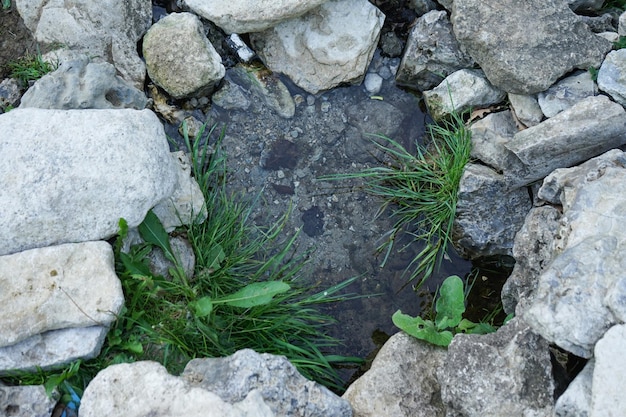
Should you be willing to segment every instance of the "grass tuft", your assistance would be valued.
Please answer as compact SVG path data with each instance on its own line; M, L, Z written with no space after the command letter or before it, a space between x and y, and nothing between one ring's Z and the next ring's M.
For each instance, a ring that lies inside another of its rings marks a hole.
M366 191L382 199L383 203L379 214L390 208L396 221L388 234L389 238L378 248L385 256L381 266L384 266L400 233L410 232L414 240L426 245L414 258L408 267L411 280L419 279L416 289L437 270L452 240L452 230L455 213L460 180L465 166L470 159L471 141L471 132L466 128L461 115L453 114L450 119L429 127L430 142L426 149L418 144L415 154L409 152L400 144L392 139L382 136L374 135L383 142L373 141L391 161L383 166L373 167L357 173L331 176L323 179L364 179Z
M39 52L34 55L26 55L12 62L8 63L11 78L18 79L23 86L28 86L29 82L38 80L39 79L48 73L54 71L58 66L45 61Z

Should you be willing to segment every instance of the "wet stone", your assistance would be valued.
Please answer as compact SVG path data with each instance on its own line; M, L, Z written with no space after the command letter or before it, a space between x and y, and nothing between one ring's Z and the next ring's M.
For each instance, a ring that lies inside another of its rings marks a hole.
M261 166L266 169L275 171L281 168L293 169L297 166L299 152L298 147L295 143L284 139L279 139L273 144L265 158L261 162Z
M303 227L303 231L310 237L314 237L322 235L324 232L324 213L320 210L319 206L314 206L304 212L301 218L304 223Z

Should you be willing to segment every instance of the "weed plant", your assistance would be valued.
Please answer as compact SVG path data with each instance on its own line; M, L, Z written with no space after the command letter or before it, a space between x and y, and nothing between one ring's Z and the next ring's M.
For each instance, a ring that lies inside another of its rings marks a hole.
M2 0L2 8L3 10L7 10L11 8L11 0Z
M400 233L409 232L415 241L419 242L425 246L413 259L408 268L411 280L419 279L416 289L436 271L451 243L453 226L460 180L465 166L470 159L471 141L471 133L465 126L461 115L453 114L450 119L439 124L429 126L430 143L425 147L418 145L415 155L408 151L399 143L389 138L377 135L375 143L391 161L383 166L373 167L357 173L335 175L324 179L363 179L368 192L382 199L383 203L379 214L390 208L395 221L388 238L378 249L385 254L382 266L386 263L396 240Z
M43 59L42 55L39 52L34 55L26 55L12 62L8 62L8 66L10 71L10 77L18 79L24 87L28 86L29 82L38 80L46 74L55 70L58 66L48 62Z

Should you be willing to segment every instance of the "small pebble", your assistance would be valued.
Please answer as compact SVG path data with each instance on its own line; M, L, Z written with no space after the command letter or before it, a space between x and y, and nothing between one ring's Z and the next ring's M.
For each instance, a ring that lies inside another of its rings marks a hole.
M331 104L331 103L326 101L321 104L320 108L322 112L326 113L330 110Z
M379 93L382 87L383 78L379 75L375 73L368 73L365 78L364 83L365 89L371 94L375 94Z
M313 106L315 103L315 97L312 95L308 95L306 99L307 105L309 106Z

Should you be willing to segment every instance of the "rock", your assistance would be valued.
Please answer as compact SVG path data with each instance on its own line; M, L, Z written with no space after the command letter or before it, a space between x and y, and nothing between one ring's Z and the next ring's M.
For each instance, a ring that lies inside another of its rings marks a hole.
M584 10L588 11L595 10L600 10L605 2L604 0L567 0L567 3L573 11L579 11Z
M597 80L599 89L607 93L617 102L623 106L626 106L626 49L621 49L608 53L598 72L598 76Z
M42 77L22 96L20 108L31 107L50 109L112 109L129 108L139 110L146 108L147 100L144 93L116 75L116 68L107 62L91 63L86 59L67 61L61 64L58 69Z
M561 214L557 208L550 206L532 208L526 217L523 225L515 236L513 248L513 256L516 262L511 274L505 283L502 290L502 302L504 311L508 314L516 312L518 302L525 306L533 299L538 283L539 276L550 263L555 253L555 236L558 236ZM520 307L517 314L521 315L525 307Z
M590 359L583 369L570 384L566 390L557 400L555 404L555 417L588 417L590 414L591 404L592 382L595 359Z
M169 240L172 251L184 273L186 278L191 282L193 279L196 259L193 248L188 240L180 236L171 236ZM149 267L151 272L156 276L161 276L172 281L172 276L169 271L177 266L173 262L166 257L162 249L154 246L148 255Z
M355 417L401 416L414 417L442 417L446 414L441 400L439 387L435 371L446 361L446 350L416 339L403 332L399 332L390 338L381 349L372 364L371 369L350 385L342 397L351 403Z
M375 73L369 73L365 76L364 85L367 92L371 94L378 94L382 88L383 78L379 75Z
M50 417L55 406L59 393L55 391L52 397L48 397L43 385L17 386L6 386L0 382L0 412L7 417Z
M237 109L241 110L245 110L249 108L251 103L242 87L229 80L229 70L226 73L226 78L220 89L214 93L211 97L213 104L227 110Z
M438 86L431 90L424 91L423 95L430 114L436 120L441 120L453 112L460 113L470 108L475 108L487 107L500 102L506 97L504 92L492 86L481 71L475 70L463 69L453 73L444 79Z
M16 2L16 7L24 22L39 44L56 48L61 44L63 49L69 49L75 52L81 52L88 56L112 63L120 73L122 78L130 82L138 89L144 88L145 66L137 53L137 43L152 23L152 9L150 0L103 0L96 3L85 1L68 3L64 0L41 1L37 0L23 0Z
M190 384L216 394L226 403L238 403L257 391L274 415L302 417L307 416L350 417L352 413L349 403L338 397L320 384L308 380L298 373L296 369L285 357L267 354L259 354L249 349L243 349L228 357L195 359L189 362L180 376Z
M598 89L589 72L585 71L565 78L553 85L545 91L538 94L538 102L543 114L547 117L552 117L587 97L598 95Z
M390 31L382 34L380 38L379 46L382 53L390 57L396 58L401 56L405 48L405 43L394 31Z
M511 186L522 186L542 178L557 168L568 167L598 155L608 150L626 143L626 113L622 107L603 96L592 96L584 99L568 109L537 125L518 132L511 141L503 145L518 158L517 162L508 169L504 174Z
M156 362L143 361L113 365L99 372L87 387L81 400L80 417L95 417L119 415L126 417L141 417L149 415L153 417L179 416L190 417L270 417L276 416L264 402L259 392L255 390L249 393L242 401L231 404L223 401L215 394L188 383L185 379L168 374L165 368Z
M9 108L17 106L19 102L22 95L21 89L18 80L12 78L8 78L1 81L0 84L0 110L5 111Z
M252 2L225 0L210 1L198 0L185 0L186 5L195 13L211 21L228 33L240 33L257 32L272 28L283 21L300 16L326 2L328 0L259 0Z
M280 116L284 118L289 119L293 117L295 113L295 104L290 92L283 82L274 74L266 68L261 65L238 65L228 72L229 79L235 84L242 87L246 91L254 97L260 99L261 103L275 111Z
M415 11L418 16L422 16L432 10L434 10L437 8L437 4L431 0L410 0L408 6Z
M512 255L512 249L515 235L522 226L526 215L531 206L530 198L527 190L523 188L511 189L502 176L484 165L470 163L466 166L461 180L453 228L453 243L463 257L474 259L486 256L499 255Z
M615 31L616 29L613 23L614 17L609 13L604 13L603 15L597 16L591 16L579 15L579 17L589 28L593 32L599 35L603 33L611 32L616 33Z
M508 98L518 120L527 127L535 126L543 120L544 116L539 105L536 97L529 95L521 95L509 93Z
M551 342L576 355L587 358L592 355L594 345L613 324L626 318L623 312L626 308L626 289L622 283L623 272L626 262L621 255L625 240L622 225L625 220L623 208L626 204L623 198L626 188L626 171L623 166L604 166L598 170L598 161L590 161L588 170L580 166L581 176L577 181L561 183L561 199L564 211L555 247L558 254L540 276L535 296L523 316L533 329ZM565 180L565 170L560 170L561 179ZM608 217L603 213L612 213Z
M624 369L626 369L626 325L622 324L611 327L597 343L594 350L595 362L593 369L591 404L590 416L621 416L626 415L626 403L623 396L624 388Z
M310 93L315 94L323 90L327 90L342 83L360 83L365 73L376 47L384 20L383 13L366 0L330 0L306 15L286 21L264 32L256 33L250 35L253 46L262 60L272 71L284 73L297 85Z
M547 342L539 336L533 333L525 323L517 317L494 333L485 335L456 334L448 349L448 356L437 373L443 402L448 407L446 415L486 417L513 416L543 416L547 417L552 415L554 386L551 373L552 369Z
M174 164L177 168L177 183L171 196L156 205L153 210L166 230L171 233L176 227L184 225L191 225L195 223L201 223L205 221L208 215L203 193L196 180L192 176L190 161L188 157L183 151L171 153Z
M618 19L618 35L621 36L626 36L626 11L623 11L625 12L621 13Z
M504 145L513 139L518 130L512 117L510 111L500 111L502 112L491 113L482 119L475 122L470 126L472 146L471 153L471 157L478 160L492 168L500 174L505 171L510 164L511 154Z
M109 329L108 326L96 326L80 328L67 328L49 331L35 335L15 344L0 348L0 375L8 375L17 370L27 372L37 372L41 369L45 370L54 369L80 359L86 360L94 358L99 355Z
M432 11L425 14L416 21L410 32L405 51L396 78L397 84L422 91L430 89L441 83L446 76L460 69L472 67L474 63L471 57L461 50L452 32L452 26L445 11Z
M190 13L172 13L155 24L150 28L144 37L143 44L143 52L148 73L153 82L160 86L173 97L178 99L195 96L201 96L211 92L215 86L225 75L225 69L220 56L205 35L203 25L197 17Z
M0 296L0 303L4 312L0 329L0 346L8 346L45 331L70 327L105 326L113 322L123 306L124 298L119 280L115 273L113 250L107 242L86 242L75 244L67 244L26 251L0 257L0 282L3 290Z
M130 228L139 225L149 209L172 194L176 183L177 174L161 122L150 110L47 110L30 108L24 109L19 108L0 116L0 184L0 206L5 211L0 218L0 254L8 254L28 249L62 243L106 239L118 233L119 218L125 218Z
M510 93L523 94L534 94L545 90L561 77L575 68L586 70L592 66L599 66L604 56L611 48L611 43L595 35L562 0L530 0L523 4L515 0L455 0L451 20L457 40L480 66L491 83L498 88Z
M568 168L556 169L544 179L542 184L537 194L539 199L558 206L562 206L567 211L572 205L577 194L578 189L582 188L587 182L597 179L603 175L608 167L618 168L622 168L626 167L626 154L622 151L618 149L613 149L597 157L591 159L578 166Z

